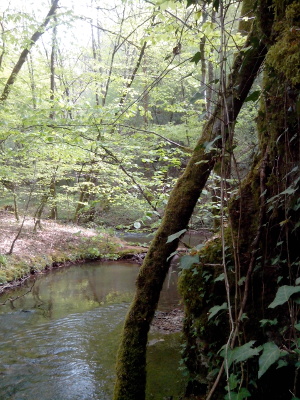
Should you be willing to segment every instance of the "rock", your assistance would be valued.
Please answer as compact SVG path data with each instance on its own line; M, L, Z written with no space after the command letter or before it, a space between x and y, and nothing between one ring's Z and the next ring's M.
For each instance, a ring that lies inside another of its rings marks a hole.
M175 309L169 312L165 312L157 311L155 314L153 321L152 320L151 330L154 331L167 334L172 333L181 332L182 330L184 314L183 310L177 309Z

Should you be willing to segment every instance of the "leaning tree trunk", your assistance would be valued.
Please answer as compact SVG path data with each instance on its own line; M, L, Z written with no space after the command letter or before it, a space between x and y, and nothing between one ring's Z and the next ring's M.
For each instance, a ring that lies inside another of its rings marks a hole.
M261 36L269 49L266 57L260 110L258 116L259 152L248 175L243 182L238 194L229 204L230 226L223 239L227 247L226 260L229 288L229 299L232 321L229 321L227 311L214 319L207 318L212 307L221 305L228 300L224 283L216 279L222 272L221 240L213 240L199 255L202 264L197 267L196 275L188 270L180 283L186 309L186 320L185 324L186 344L185 356L192 379L187 391L189 395L203 396L207 399L223 399L226 382L225 369L228 377L234 373L238 378L238 386L248 388L253 398L258 400L268 398L281 400L300 397L300 384L297 369L297 304L287 297L275 307L269 307L280 287L291 293L298 291L297 280L299 276L300 210L300 108L300 70L295 61L300 55L300 2L290 0L277 5L274 24L267 19L268 12L262 8L259 17ZM220 348L227 344L229 349L251 342L257 347L257 354L266 348L275 350L269 356L285 351L283 367L278 369L275 360L265 372L255 359L251 358L240 367L236 363L235 370L221 363ZM220 372L216 381L209 380L209 372L217 367ZM201 276L209 272L210 278L205 282ZM251 379L255 386L248 385Z
M46 27L51 19L55 13L58 6L58 0L53 0L52 5L43 23L39 26L38 30L34 33L30 39L27 47L21 52L20 56L11 73L5 85L2 93L0 97L0 102L6 101L13 85L31 49L42 35L44 32Z
M245 45L246 51L241 51L236 58L224 95L227 111L226 118L222 113L223 108L220 103L205 127L202 136L198 142L186 169L182 176L178 179L177 183L171 194L162 223L153 240L140 271L137 281L137 288L134 300L126 318L117 363L117 377L114 395L114 400L143 400L145 396L146 372L146 347L149 328L157 306L161 289L169 267L171 254L176 250L179 238L167 243L168 237L187 228L193 210L210 173L219 157L220 152L215 148L222 145L220 140L222 125L225 117L225 126L228 130L234 123L242 105L250 89L265 56L266 50L264 44L257 40L258 34L255 27L249 35ZM213 150L208 150L207 143L214 143Z

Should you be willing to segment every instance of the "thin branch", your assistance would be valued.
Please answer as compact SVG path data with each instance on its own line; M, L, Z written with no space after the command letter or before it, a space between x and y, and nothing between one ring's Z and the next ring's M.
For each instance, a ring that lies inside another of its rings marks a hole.
M32 195L34 187L32 185L30 192L26 206L24 213L23 219L20 227L17 234L13 240L9 251L8 251L7 255L11 255L13 252L14 246L19 237L21 233L26 219L26 215L28 210Z
M132 129L135 131L147 134L152 134L157 136L161 138L167 142L178 147L184 151L188 153L192 153L193 149L182 145L167 138L160 134L156 132L139 128L128 126L130 125L120 124L119 125L120 127L124 127Z
M144 91L134 100L124 109L122 111L113 122L113 126L127 111L129 109L142 98L147 94L170 72L189 61L193 58L191 57L190 57L186 59L174 66L170 68L169 68L173 61L175 57L175 55L174 55L168 64L156 79L144 89Z

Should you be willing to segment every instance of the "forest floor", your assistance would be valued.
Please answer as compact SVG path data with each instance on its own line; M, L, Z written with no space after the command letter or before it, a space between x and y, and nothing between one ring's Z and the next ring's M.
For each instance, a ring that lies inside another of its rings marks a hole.
M5 212L0 212L0 293L5 289L12 285L16 285L25 277L31 274L60 265L68 264L86 260L99 259L112 259L136 257L138 262L140 253L145 253L147 249L136 246L132 246L118 238L110 236L109 234L92 229L87 229L81 226L74 224L65 224L47 220L41 222L41 228L34 232L34 223L33 218L26 218L21 229L22 221L17 222L12 214ZM12 250L12 245L15 240L15 242Z
M19 237L16 241L13 250L13 254L27 257L39 254L51 255L54 250L66 251L71 248L77 248L82 245L91 244L96 241L96 238L101 238L108 243L117 245L122 249L136 249L138 246L130 246L120 239L115 237L112 237L105 233L100 233L94 229L87 229L81 226L71 223L65 224L44 219L41 223L42 228L34 232L34 222L32 218L25 219L25 221ZM11 247L13 241L19 232L22 221L17 222L13 216L8 213L0 213L0 254L7 254Z

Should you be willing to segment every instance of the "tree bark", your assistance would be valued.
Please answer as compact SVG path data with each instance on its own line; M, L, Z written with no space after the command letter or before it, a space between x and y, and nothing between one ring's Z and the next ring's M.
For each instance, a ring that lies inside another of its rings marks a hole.
M256 26L247 38L244 48L249 50L239 52L236 58L223 98L226 104L227 113L224 115L221 101L217 106L212 116L204 127L203 133L196 146L184 173L178 180L170 196L163 220L150 247L139 274L137 281L137 288L134 300L126 318L117 363L117 377L114 395L114 400L145 400L146 368L146 348L148 331L157 306L161 289L169 267L171 254L176 250L179 238L167 244L168 236L187 228L193 210L210 173L219 157L222 144L222 124L228 130L234 123L263 61L266 53L265 45L256 39L259 37Z
M55 22L55 25L53 29L52 36L52 42L50 60L50 98L51 110L49 116L50 119L54 120L55 114L54 109L55 87L55 70L56 58L57 36L57 28L56 24L57 20L56 15L56 9L53 13L53 18ZM54 4L54 0L52 0L52 5Z

